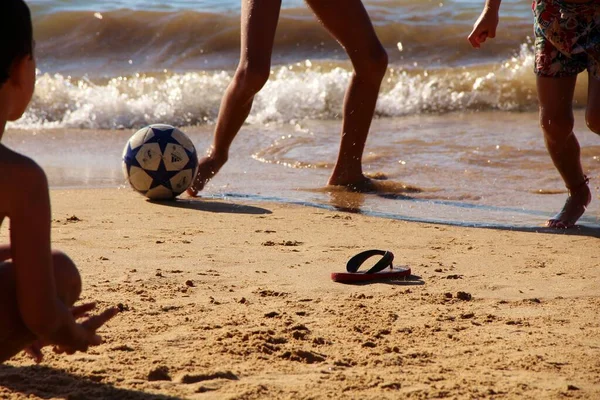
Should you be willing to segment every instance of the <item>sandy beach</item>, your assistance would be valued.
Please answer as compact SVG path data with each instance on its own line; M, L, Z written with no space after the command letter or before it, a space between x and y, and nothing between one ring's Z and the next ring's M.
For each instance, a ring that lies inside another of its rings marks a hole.
M22 355L0 366L0 398L137 399L246 399L395 398L518 399L600 399L600 254L597 230L589 229L568 234L467 228L399 221L296 205L205 199L182 199L174 203L154 204L128 189L52 190L54 246L68 253L79 265L84 283L83 301L96 300L100 307L118 305L123 311L100 331L106 342L84 354L57 356L47 349L45 361L38 366ZM355 253L371 248L389 249L396 255L395 264L409 266L413 275L405 281L348 286L331 281L329 273L344 270L346 261ZM3 224L0 237L7 242L8 223Z
M574 90L575 133L581 146L581 161L594 198L576 229L558 233L540 227L563 206L567 192L546 151L539 125L531 4L518 0L504 0L497 38L475 52L466 39L482 9L482 1L362 0L389 60L362 160L364 174L378 180L372 193L349 193L326 186L338 153L344 110L354 113L345 106L346 90L355 73L346 53L301 0L282 1L268 82L253 98L252 109L230 149L230 159L203 191L201 198L154 204L131 190L122 173L123 149L131 135L148 124L165 123L180 128L192 140L200 157L211 147L223 95L234 78L240 55L240 0L89 0L26 0L32 11L37 68L35 94L22 119L9 123L2 144L35 160L47 173L52 199L52 246L69 254L79 267L84 287L81 302L97 301L98 309L117 306L122 311L99 331L105 342L86 353L60 356L45 348L45 360L39 366L22 354L0 366L0 399L136 400L215 399L600 399L600 141L586 126L587 74L582 74ZM394 265L410 267L413 275L401 280L354 285L333 282L330 273L343 271L350 257L369 248L394 252ZM9 243L9 220L0 227L0 243Z

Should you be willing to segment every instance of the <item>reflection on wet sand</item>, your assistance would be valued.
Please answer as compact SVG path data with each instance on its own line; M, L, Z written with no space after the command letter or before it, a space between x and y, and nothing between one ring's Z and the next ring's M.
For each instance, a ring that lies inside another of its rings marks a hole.
M349 186L328 186L314 191L326 192L329 196L330 205L341 211L356 213L360 213L363 205L367 196L371 194L392 196L397 199L403 198L408 199L412 198L406 194L422 193L424 190L418 187L409 185L396 181L385 181L367 178L366 180L357 185Z

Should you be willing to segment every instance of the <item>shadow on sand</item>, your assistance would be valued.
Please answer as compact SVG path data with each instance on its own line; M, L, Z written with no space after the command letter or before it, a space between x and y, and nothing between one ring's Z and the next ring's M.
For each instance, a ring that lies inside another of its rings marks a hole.
M398 286L420 286L425 284L421 277L416 275L410 275L400 279L384 279L376 280L361 282L336 282L345 285L360 286L376 284L382 284Z
M466 202L415 198L401 193L357 193L338 190L333 192L327 192L330 196L329 204L323 204L311 202L297 201L281 198L258 196L234 193L229 193L212 198L178 199L171 201L150 201L154 204L171 207L192 209L205 212L261 215L273 214L270 210L264 208L226 201L222 196L232 199L259 202L267 201L285 204L293 204L330 210L371 216L388 219L443 225L533 233L584 236L600 238L600 226L577 225L568 229L557 229L540 226L520 226L505 224L463 221L450 221L433 218L418 218L400 214L367 210L363 206L366 195L375 195L390 200L403 201L419 203L429 203L466 209L474 209L480 211L490 211L539 216L543 219L548 217L547 213L542 211L474 204ZM581 221L585 222L585 215Z
M8 365L0 365L0 398L2 398L2 390L7 389L15 394L21 394L25 397L33 396L44 399L56 398L73 400L96 399L127 400L179 400L181 398L143 392L134 390L117 388L111 385L93 381L89 378L74 375L65 371L44 366L30 366L20 367Z
M201 211L218 213L261 215L272 214L270 210L258 207L221 201L213 201L200 198L195 199L178 199L166 201L148 201L154 204L170 207L191 209Z

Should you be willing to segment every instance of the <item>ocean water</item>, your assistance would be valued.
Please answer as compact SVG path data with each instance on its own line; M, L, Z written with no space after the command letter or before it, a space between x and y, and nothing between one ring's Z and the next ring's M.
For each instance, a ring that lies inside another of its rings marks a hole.
M202 194L209 197L260 198L316 205L395 218L468 225L528 228L539 226L561 207L567 193L545 150L536 115L537 105L533 67L531 2L516 0L503 0L498 37L477 51L471 48L466 39L483 6L483 1L369 0L364 2L378 34L389 55L390 65L381 91L364 159L365 172L386 179L379 193L361 195L330 190L324 186L337 153L343 97L352 69L342 49L326 32L301 0L284 0L273 53L271 79L256 97L252 112L234 144L229 163ZM226 0L170 1L146 0L82 1L30 0L37 44L38 81L31 107L22 119L10 125L4 142L35 157L47 169L52 187L125 187L120 165L121 150L129 136L146 124L161 122L179 126L191 136L201 154L209 145L221 97L234 72L239 56L239 1ZM586 75L582 74L575 93L576 133L582 144L582 159L596 198L600 197L600 138L585 129L582 110L586 102ZM581 222L588 227L600 228L600 208L595 200Z

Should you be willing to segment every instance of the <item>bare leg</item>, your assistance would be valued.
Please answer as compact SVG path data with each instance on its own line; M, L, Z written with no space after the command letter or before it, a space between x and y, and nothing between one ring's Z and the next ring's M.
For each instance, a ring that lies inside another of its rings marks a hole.
M227 162L230 145L250 113L254 97L267 81L270 73L270 64L274 39L281 6L281 0L242 0L241 17L241 48L240 61L232 81L228 87L222 100L215 130L213 142L209 155L200 160L198 174L192 186L188 191L188 195L195 196L220 169Z
M590 73L588 76L588 99L586 111L586 122L589 129L593 132L600 135L600 78L594 78Z
M326 28L345 50L350 58L354 68L354 72L347 90L344 102L341 141L338 158L328 182L331 185L346 186L355 190L369 190L372 186L362 171L362 157L377 100L381 82L387 70L387 55L375 32L368 14L360 0L306 0L306 2Z
M572 77L554 78L537 77L537 87L540 106L540 122L544 135L546 146L554 164L563 179L569 191L569 196L562 210L551 219L547 221L547 226L555 228L567 228L573 226L584 212L591 199L591 193L587 184L587 179L583 172L580 157L580 146L573 132L574 120L572 108L572 102L576 80L576 76Z
M0 263L0 325L2 329L0 333L0 363L9 359L33 343L37 339L25 326L21 318L17 301L14 264L10 261ZM81 281L79 273L71 260L61 252L53 252L53 258L54 274L58 296L68 308L78 300L81 290ZM7 249L6 245L1 247L0 251Z

